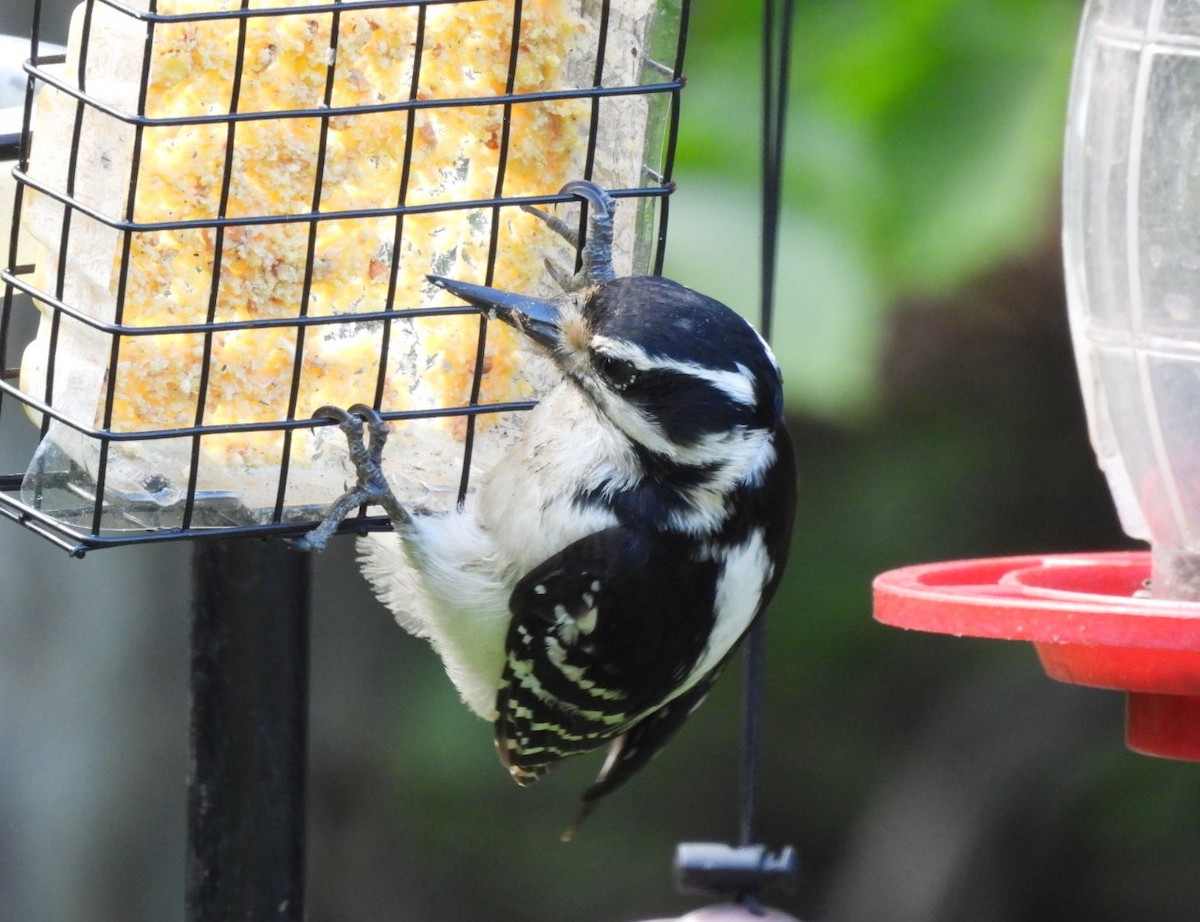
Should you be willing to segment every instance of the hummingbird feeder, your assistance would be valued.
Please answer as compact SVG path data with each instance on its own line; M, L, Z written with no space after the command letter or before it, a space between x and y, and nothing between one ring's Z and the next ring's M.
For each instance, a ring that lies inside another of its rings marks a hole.
M1200 14L1188 4L1089 0L1084 11L1071 86L1064 159L1063 243L1070 324L1091 439L1125 532L1150 544L1150 551L1006 558L927 564L884 573L875 580L875 617L886 624L951 634L1032 641L1049 676L1058 680L1127 692L1127 746L1145 754L1200 762L1200 381Z

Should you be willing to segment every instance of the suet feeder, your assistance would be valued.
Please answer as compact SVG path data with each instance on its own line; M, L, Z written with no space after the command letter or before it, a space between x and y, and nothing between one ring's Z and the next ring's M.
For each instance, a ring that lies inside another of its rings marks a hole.
M1071 86L1064 161L1064 252L1070 324L1091 439L1125 532L1150 544L1151 551L1010 558L930 564L884 573L875 582L875 617L888 624L951 634L1032 641L1049 676L1066 682L1127 691L1127 744L1137 752L1200 761L1200 370L1200 55L1200 16L1190 5L1132 0L1088 3L1083 14Z
M614 260L620 273L660 272L664 251L688 10L685 0L84 0L75 8L65 49L48 45L50 5L34 0L22 102L13 121L0 119L4 227L0 229L0 514L79 556L94 549L167 540L210 539L195 543L187 918L303 918L304 819L309 561L280 542L222 540L302 536L341 489L348 473L340 435L312 412L321 404L370 404L391 423L394 485L405 498L432 509L461 500L537 398L543 374L475 310L452 304L424 281L426 272L549 295L558 291L544 258L570 265L576 254L524 208L552 210L575 200L559 191L568 179L594 179L620 203ZM363 513L345 526L355 532L388 529L387 517Z
M0 479L0 512L75 551L166 538L301 535L340 490L348 470L339 432L313 412L321 405L371 404L392 424L390 478L403 499L434 509L461 501L475 473L503 451L547 380L548 367L520 353L510 333L450 299L424 279L428 272L533 293L557 292L544 259L570 265L576 255L525 207L556 208L575 199L558 191L569 179L594 179L619 201L615 266L621 274L657 272L662 262L681 76L685 12L676 0L312 0L86 0L74 10L66 54L51 53L39 39L41 4L37 3L18 151L6 172L16 180L10 242L0 254L3 313L0 322L0 423L9 442L37 433L25 466ZM388 527L382 516L362 516L351 525L357 531Z

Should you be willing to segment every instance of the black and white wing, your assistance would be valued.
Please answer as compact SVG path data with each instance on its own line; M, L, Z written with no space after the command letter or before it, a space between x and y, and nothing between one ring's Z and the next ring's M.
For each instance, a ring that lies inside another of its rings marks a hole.
M562 758L598 748L624 737L639 766L658 749L690 709L685 702L707 676L694 673L711 639L719 564L699 557L692 542L677 536L615 526L579 540L531 571L516 587L509 603L514 614L507 639L507 659L497 700L495 735L500 758L520 784L529 784ZM599 793L605 793L631 772L622 771Z

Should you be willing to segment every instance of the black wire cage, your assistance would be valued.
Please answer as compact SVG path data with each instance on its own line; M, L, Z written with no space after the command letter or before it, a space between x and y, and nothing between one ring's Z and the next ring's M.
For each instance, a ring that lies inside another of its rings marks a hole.
M84 0L74 13L66 54L44 53L42 0L35 0L22 127L12 170L15 186L0 319L0 458L0 511L77 555L105 546L185 538L300 535L342 488L348 475L336 428L311 416L319 405L373 405L393 427L389 473L402 497L434 507L458 501L539 393L537 360L516 358L515 343L473 310L454 304L424 280L430 272L501 287L549 294L556 284L543 262L573 260L569 247L526 207L554 210L573 199L558 190L570 179L591 178L618 199L618 272L658 272L663 259L687 17L687 0ZM347 526L362 531L388 527L382 516L361 515Z

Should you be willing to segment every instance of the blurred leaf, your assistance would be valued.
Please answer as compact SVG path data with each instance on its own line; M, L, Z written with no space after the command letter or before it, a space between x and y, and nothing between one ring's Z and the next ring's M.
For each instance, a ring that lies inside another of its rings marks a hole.
M1057 180L1070 62L1080 8L1074 0L1010 0L982 5L965 0L855 1L805 6L797 12L784 195L786 204L779 273L779 316L790 318L774 337L792 396L808 411L841 416L865 405L872 396L871 374L888 306L913 295L943 294L1041 240L1057 208ZM676 276L753 315L756 302L760 159L759 14L757 5L716 4L694 19L677 165L681 193L672 215L670 262Z
M822 415L847 415L860 409L870 398L881 328L878 319L884 304L867 267L866 256L853 239L839 239L839 229L817 223L792 208L784 213L780 231L776 321L771 341L783 369L790 407ZM721 300L756 323L759 318L759 213L756 201L734 186L706 179L691 181L672 203L666 274Z

